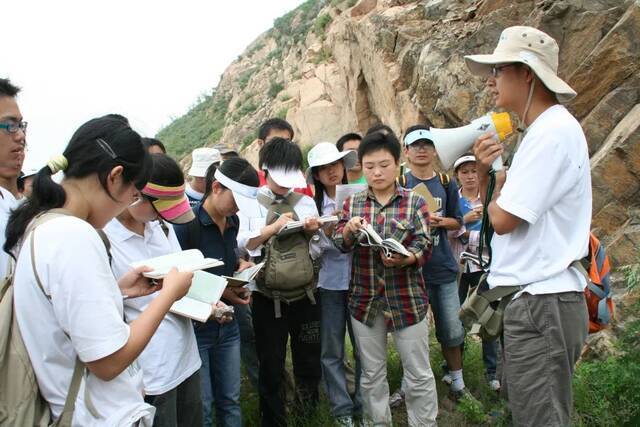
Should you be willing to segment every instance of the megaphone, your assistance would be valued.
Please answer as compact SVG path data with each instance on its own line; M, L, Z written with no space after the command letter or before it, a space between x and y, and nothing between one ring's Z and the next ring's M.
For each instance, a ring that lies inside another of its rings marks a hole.
M494 113L492 112L474 120L469 124L462 127L446 129L431 128L430 131L433 138L434 146L443 165L446 169L450 168L456 160L470 149L478 137L489 132L494 132L496 140L501 141L513 132L512 126L509 114L505 112L501 113ZM493 162L492 166L495 171L502 170L502 158L500 157Z

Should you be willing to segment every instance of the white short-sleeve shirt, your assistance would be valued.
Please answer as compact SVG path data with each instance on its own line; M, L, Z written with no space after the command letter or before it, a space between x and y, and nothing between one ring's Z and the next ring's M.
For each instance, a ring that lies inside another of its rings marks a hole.
M592 208L592 196L589 158L585 136L578 121L561 105L554 105L546 110L531 124L516 154L497 202L498 206L523 220L514 231L501 235L494 235L491 243L493 257L488 281L491 286L528 285L523 291L532 294L544 294L583 290L586 280L569 265L587 254Z
M106 249L103 242L90 224L76 217L70 216L52 219L35 229L35 265L45 291L51 298L46 297L36 283L31 261L31 239L27 235L16 264L15 279L15 314L42 394L49 404L55 418L61 414L70 384L76 357L85 362L95 361L115 353L127 343L130 331L123 319L123 300L117 283L110 268ZM73 426L129 426L142 419L151 424L155 409L144 402L142 372L136 362L110 381L104 381L87 371L80 387L73 417Z
M150 341L137 360L143 371L146 395L160 395L175 388L200 368L201 362L191 321L187 318L168 313L160 324ZM180 251L182 251L172 226L168 226L169 234L165 235L159 222L155 221L145 224L144 236L139 235L123 226L117 219L113 219L104 229L111 243L112 269L116 278L120 278L131 269L130 263ZM124 303L125 317L129 323L137 318L157 295L157 293L143 297L126 299Z

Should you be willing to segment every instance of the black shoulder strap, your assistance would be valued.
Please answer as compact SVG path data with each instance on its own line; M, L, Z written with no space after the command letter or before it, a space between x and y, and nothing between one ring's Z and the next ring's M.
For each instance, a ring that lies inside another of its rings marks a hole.
M169 227L166 222L162 219L159 219L160 226L162 230L166 237L168 237L170 232Z

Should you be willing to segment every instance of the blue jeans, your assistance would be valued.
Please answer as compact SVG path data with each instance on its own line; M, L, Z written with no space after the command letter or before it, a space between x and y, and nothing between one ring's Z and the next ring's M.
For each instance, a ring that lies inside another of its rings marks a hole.
M459 317L460 305L457 280L452 282L438 285L429 285L427 281L427 292L432 311L434 316L436 333L436 337L438 341L442 346L451 348L462 346L465 336L465 330Z
M321 341L321 363L322 373L331 407L331 412L334 417L350 416L361 413L360 385L361 365L356 349L347 306L347 299L348 291L332 290L327 290L319 288L321 315L320 337ZM353 400L348 392L345 374L345 350L344 346L346 329L348 329L355 356L355 374L356 392Z
M203 405L203 411L204 427L212 427L212 406L215 401L216 415L216 425L228 427L242 427L242 422L240 404L240 386L241 382L240 371L240 334L238 324L236 320L224 325L219 324L214 320L203 324L194 322L197 342L202 364L200 371L201 379L201 394Z

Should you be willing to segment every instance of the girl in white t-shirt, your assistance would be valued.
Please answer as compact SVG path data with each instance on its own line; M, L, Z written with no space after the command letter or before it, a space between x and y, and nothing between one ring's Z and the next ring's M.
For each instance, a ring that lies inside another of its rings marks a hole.
M178 164L165 154L151 154L152 168L149 181L142 190L139 198L115 219L108 223L104 230L111 242L113 259L112 268L116 277L122 277L128 272L130 263L182 251L172 226L165 223L185 224L195 218L185 194L184 176ZM154 424L169 427L202 425L202 402L200 394L200 378L199 371L201 363L194 332L190 319L169 313L165 316L153 337L138 359L143 372L145 391L145 401L157 407ZM160 292L151 295L124 300L125 320L130 323L139 317Z
M158 291L160 287L152 285L141 273L149 270L143 267L129 272L116 282L109 264L109 256L104 243L96 232L133 202L138 190L146 184L149 171L149 156L143 148L140 136L130 128L126 119L117 115L110 115L88 121L75 132L63 154L50 161L35 177L32 197L12 212L8 223L5 250L17 256L14 286L15 314L42 394L49 405L54 419L60 417L69 388L76 358L87 367L77 396L73 418L73 426L108 426L151 425L155 409L143 401L142 373L135 361L149 341L172 304L187 292L192 277L192 273L180 273L175 269L164 279L161 291L140 316L128 325L123 321L123 298L137 297ZM30 232L26 229L36 216L56 208L63 208L68 215L52 218ZM66 172L61 184L56 184L50 176L59 171Z

